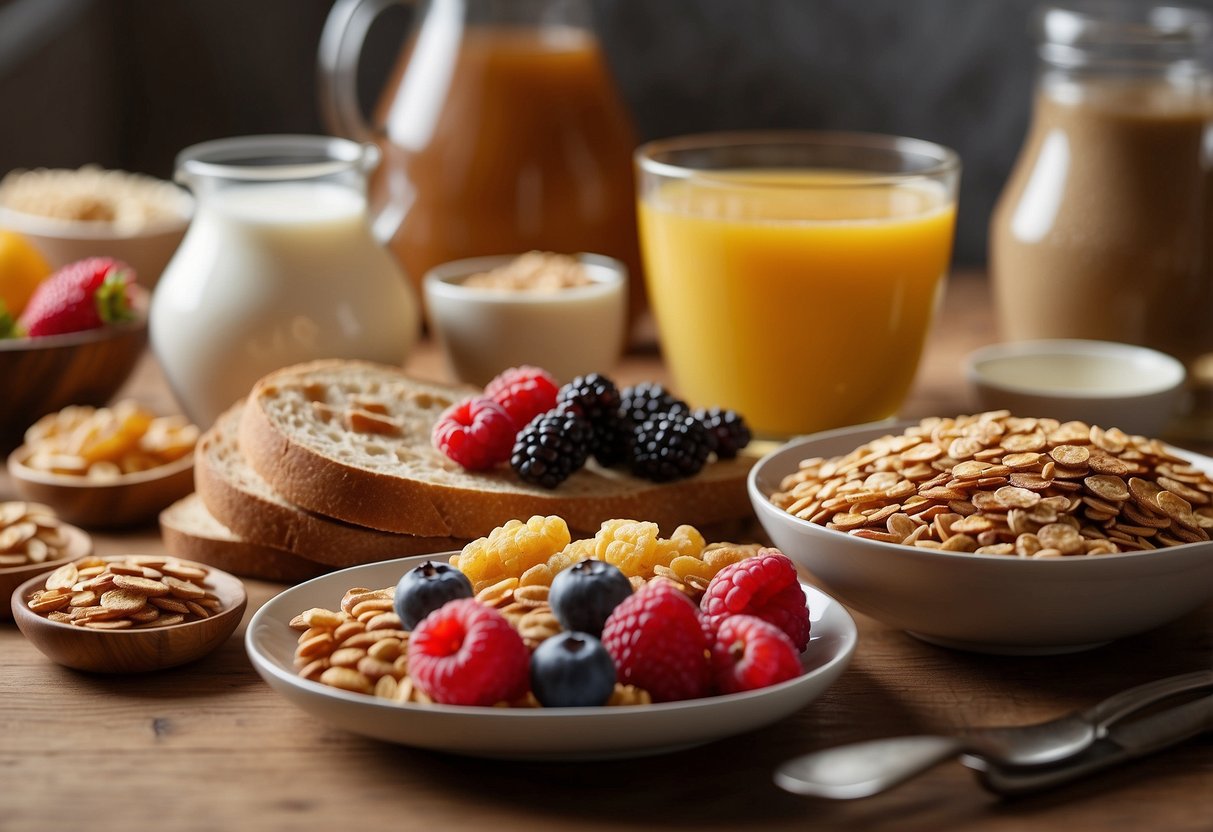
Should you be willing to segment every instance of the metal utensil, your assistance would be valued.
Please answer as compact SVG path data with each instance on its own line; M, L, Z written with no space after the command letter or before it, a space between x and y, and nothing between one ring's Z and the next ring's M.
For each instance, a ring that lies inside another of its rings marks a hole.
M1027 767L1006 767L990 764L977 758L964 757L963 763L980 771L979 778L985 787L1000 795L1013 796L1057 786L1120 763L1150 754L1213 729L1213 693L1157 713L1109 725L1107 734L1081 753L1056 765Z
M777 768L774 778L777 785L793 793L839 799L866 797L885 791L942 762L961 755L987 770L1031 768L1054 764L1081 754L1107 735L1109 727L1131 715L1182 692L1213 686L1213 671L1202 671L1153 681L1119 693L1082 712L1035 725L973 729L956 736L913 736L889 738L825 749L788 760Z

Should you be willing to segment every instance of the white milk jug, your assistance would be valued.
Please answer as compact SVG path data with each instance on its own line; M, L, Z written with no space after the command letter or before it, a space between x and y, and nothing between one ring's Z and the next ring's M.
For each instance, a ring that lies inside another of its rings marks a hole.
M400 366L420 333L420 312L410 283L388 251L372 237L365 183L379 156L376 147L323 136L265 136L218 140L189 147L178 156L176 179L193 190L198 205L190 229L155 288L150 313L151 346L183 410L199 427L209 426L223 410L247 394L255 381L272 370L298 362L324 358L366 359Z

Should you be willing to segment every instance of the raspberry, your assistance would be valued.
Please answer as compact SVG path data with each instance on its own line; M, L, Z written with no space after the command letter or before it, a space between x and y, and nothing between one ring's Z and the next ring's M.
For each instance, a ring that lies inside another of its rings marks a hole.
M555 488L573 473L583 467L588 456L592 432L589 423L573 409L560 407L536 417L517 434L510 457L511 466L522 481L551 489Z
M516 430L512 419L501 405L485 396L465 400L448 408L435 423L431 438L432 444L467 470L481 470L489 468L508 459L514 442Z
M639 423L634 429L630 465L632 473L639 477L656 482L666 482L691 476L698 473L706 463L712 449L711 439L706 429L687 413L667 414Z
M638 424L661 415L688 411L689 409L685 402L669 393L661 384L650 382L643 382L636 385L624 388L620 393L620 412L634 423Z
M776 626L756 617L748 615L731 615L721 622L710 647L712 670L717 691L730 693L763 688L798 676L802 671L796 648L786 634Z
M647 690L655 702L684 700L706 695L709 689L710 673L706 655L706 639L694 604L671 583L662 580L649 583L620 603L608 618L603 629L602 642L615 662L618 681Z
M791 560L777 550L768 548L751 557L720 569L709 584L700 602L701 609L707 618L705 624L711 630L717 629L728 616L741 614L755 616L776 626L788 636L798 651L803 651L809 641L810 623L804 593Z
M734 411L714 407L709 409L701 408L694 411L693 415L697 421L705 427L714 441L713 449L719 459L733 459L737 452L748 445L752 437L751 433L742 416Z
M408 646L409 674L418 686L436 702L447 704L488 706L516 699L528 691L530 655L520 635L498 611L470 598L452 600L426 617L410 635Z
M555 407L558 389L555 379L542 368L526 365L505 370L487 384L483 394L500 404L510 415L517 429L521 429L535 417Z
M629 435L626 424L622 423L619 411L620 401L619 391L612 380L598 373L593 373L577 377L562 387L558 394L558 403L573 406L591 425L590 452L601 465L608 467L622 462L626 457Z
M494 529L488 536L468 543L459 554L452 558L452 564L470 580L475 591L507 578L518 578L528 569L543 563L570 544L571 536L567 525L561 517L555 515L546 517L536 515L525 522L513 519Z

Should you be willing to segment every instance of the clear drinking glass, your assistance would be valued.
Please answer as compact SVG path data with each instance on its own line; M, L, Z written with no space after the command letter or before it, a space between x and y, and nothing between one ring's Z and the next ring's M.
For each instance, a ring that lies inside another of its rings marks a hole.
M955 152L930 142L887 136L823 132L766 132L693 136L652 142L637 150L640 234L648 289L657 320L662 350L680 394L696 406L725 406L742 412L758 435L781 437L888 418L897 412L912 382L926 335L943 288L952 246L960 163Z

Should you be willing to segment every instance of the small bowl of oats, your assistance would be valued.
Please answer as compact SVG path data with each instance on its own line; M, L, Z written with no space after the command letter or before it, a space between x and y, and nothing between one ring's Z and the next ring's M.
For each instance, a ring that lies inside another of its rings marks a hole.
M0 227L18 232L35 246L53 269L93 256L109 256L129 264L143 288L153 288L184 236L194 211L194 199L183 189L170 182L140 174L88 165L78 169L11 170L0 182Z
M92 551L92 541L88 534L76 527L62 522L49 506L21 501L0 502L0 599L0 620L12 620L12 611L8 600L17 587L31 578L52 571L66 562L90 555Z
M625 342L627 309L627 268L616 259L594 254L563 255L531 251L520 256L482 257L449 262L430 271L422 282L429 324L440 342L452 372L462 381L483 386L505 368L530 364L544 368L563 383L580 374L609 371L619 359Z
M1213 460L1113 428L991 412L970 416L852 427L797 439L769 454L751 469L747 486L756 514L773 543L847 606L926 641L952 648L1003 654L1049 654L1088 649L1165 624L1213 599Z
M89 556L69 561L46 575L31 578L12 591L12 617L25 637L49 659L68 668L98 673L142 673L175 667L206 657L227 641L242 620L248 598L242 582L234 576L200 563L167 556L135 554L103 557Z

